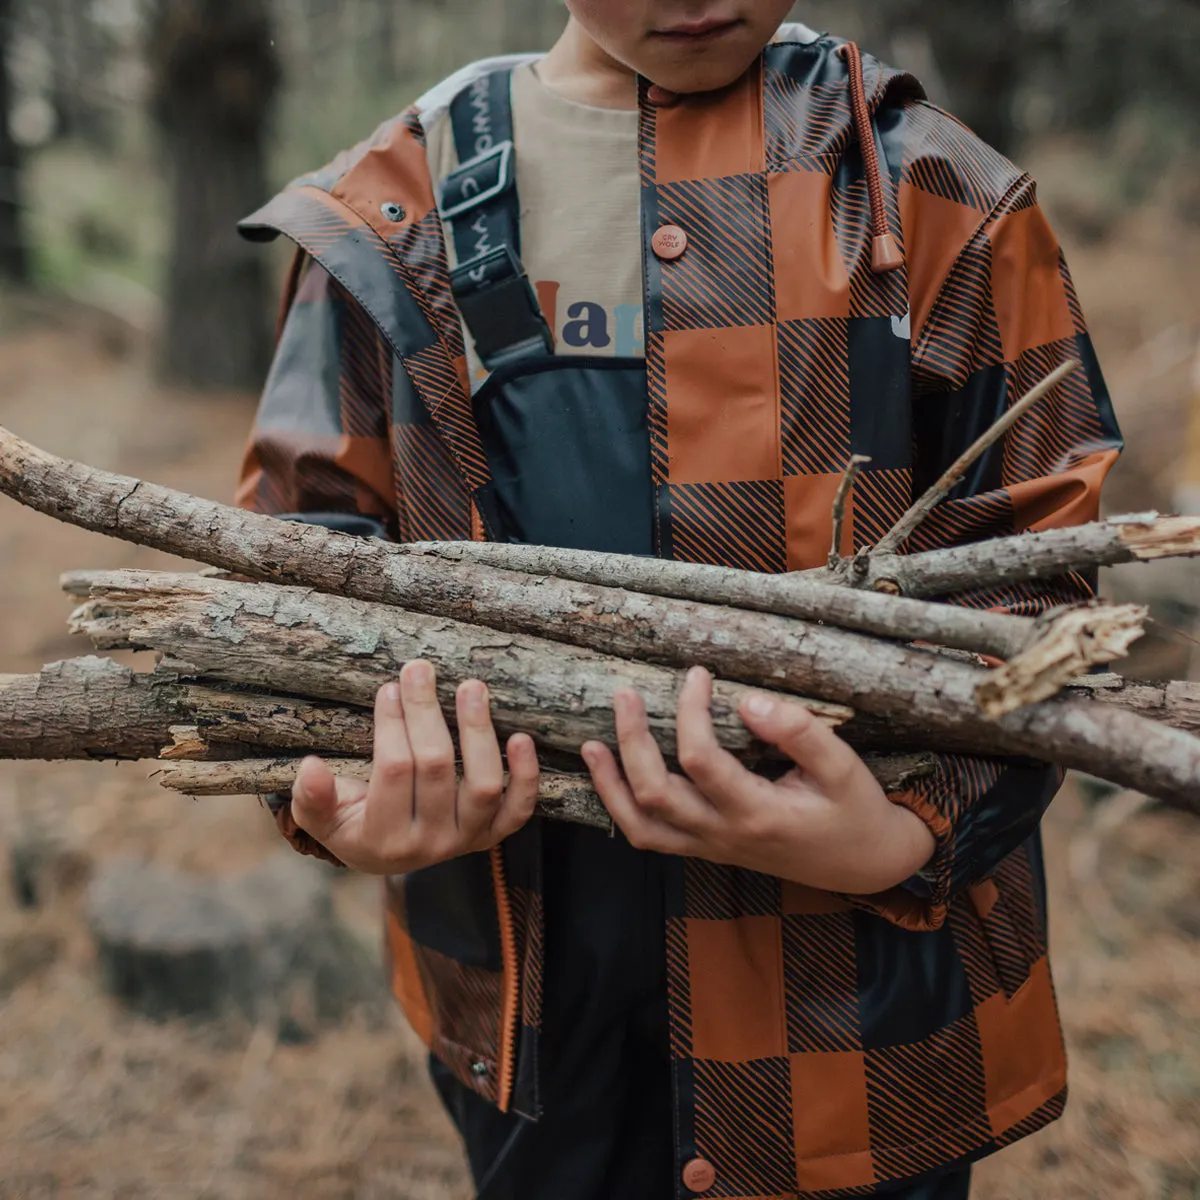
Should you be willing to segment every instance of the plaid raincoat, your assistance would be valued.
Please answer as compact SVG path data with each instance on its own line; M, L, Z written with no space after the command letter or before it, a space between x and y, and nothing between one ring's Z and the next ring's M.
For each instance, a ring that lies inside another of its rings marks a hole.
M647 366L659 554L774 573L821 565L830 546L832 497L851 452L872 456L856 490L844 550L872 545L947 464L1029 387L1070 356L1088 366L1013 430L910 540L912 551L1095 519L1102 481L1120 451L1119 435L1062 253L1037 203L1033 181L924 99L919 84L831 38L804 35L770 46L743 80L718 95L663 99L643 84L641 118ZM842 898L742 870L678 858L667 863L667 950L679 1168L699 1158L714 1168L683 1175L716 1182L703 1195L757 1199L855 1195L987 1154L1053 1121L1065 1103L1066 1065L1046 950L1039 820L1061 781L1057 771L983 758L943 757L935 775L894 799L921 815L937 838L937 855L920 882L876 898ZM365 513L401 540L484 538L488 467L472 415L461 325L450 295L446 250L423 146L424 131L486 65L463 72L325 169L298 180L244 224L250 238L288 237L298 246L276 358L246 460L240 502L261 511ZM501 1108L535 1116L543 951L538 822L499 849L387 882L387 935L394 989L415 1030L462 1081ZM1031 614L1091 596L1090 582L1074 574L1049 583L954 597L954 603ZM679 260L659 261L650 240L664 223L684 228L690 247ZM279 823L300 849L314 850L283 810Z

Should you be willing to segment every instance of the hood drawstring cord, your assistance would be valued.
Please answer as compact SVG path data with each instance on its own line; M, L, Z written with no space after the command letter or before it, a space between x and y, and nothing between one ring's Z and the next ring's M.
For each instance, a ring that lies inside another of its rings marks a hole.
M890 227L877 147L866 94L861 49L852 42L844 45L839 52L845 58L849 73L850 96L856 133L863 158L870 203L872 234L872 248L871 269L875 274L883 274L904 267L905 258Z

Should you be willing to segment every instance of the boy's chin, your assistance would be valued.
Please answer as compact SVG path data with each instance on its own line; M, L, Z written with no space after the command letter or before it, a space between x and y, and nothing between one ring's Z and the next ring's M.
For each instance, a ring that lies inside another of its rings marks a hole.
M682 68L659 67L653 70L643 70L641 73L662 88L670 92L686 95L716 92L728 87L741 78L750 67L751 61L736 66L720 68L715 66L701 70Z
M691 94L714 92L728 87L742 77L756 59L757 54L748 56L715 55L712 61L697 60L698 56L688 56L689 61L672 61L674 56L657 56L656 61L635 65L638 71L660 87L674 93Z

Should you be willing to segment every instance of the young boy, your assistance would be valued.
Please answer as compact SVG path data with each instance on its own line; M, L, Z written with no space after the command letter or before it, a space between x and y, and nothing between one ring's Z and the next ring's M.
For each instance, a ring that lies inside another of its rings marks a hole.
M299 244L278 352L248 456L240 500L261 510L404 540L489 538L577 546L778 572L820 565L831 544L831 498L852 452L872 456L857 486L845 551L873 544L939 472L1022 392L1072 355L1088 365L990 453L909 542L912 550L1091 520L1120 440L1066 268L1026 177L925 100L917 81L784 19L791 0L568 0L569 28L548 56L478 63L445 82L360 147L291 186L244 226L251 237L287 236ZM663 763L636 693L615 695L619 753L597 743L580 749L623 837L533 819L539 768L534 742L518 734L501 753L483 684L463 681L456 695L462 778L429 663L413 663L377 698L375 771L368 787L345 782L311 759L276 819L296 847L387 878L387 926L394 991L432 1054L435 1081L464 1138L480 1194L488 1200L662 1200L667 1197L966 1197L970 1163L1055 1120L1065 1103L1065 1060L1046 955L1039 821L1061 777L1029 764L950 756L912 791L886 796L853 750L794 705L748 700L743 720L797 763L778 783L754 777L716 746L709 719L710 677L691 672L678 711L680 774ZM1091 595L1088 581L1075 577L954 599L1029 614Z

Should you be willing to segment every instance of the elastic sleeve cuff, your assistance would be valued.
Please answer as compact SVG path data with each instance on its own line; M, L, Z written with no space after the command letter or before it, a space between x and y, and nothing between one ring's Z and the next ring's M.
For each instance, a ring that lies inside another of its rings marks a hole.
M271 794L261 798L272 814L280 833L296 852L304 856L313 857L339 868L345 869L344 863L297 825L292 813L290 796L286 794Z
M869 897L851 896L844 897L857 908L874 914L903 929L914 932L930 932L941 928L947 919L952 886L955 841L952 822L932 805L928 798L911 791L888 794L890 802L906 808L923 821L933 834L936 844L935 854L925 868L910 880L884 893Z

